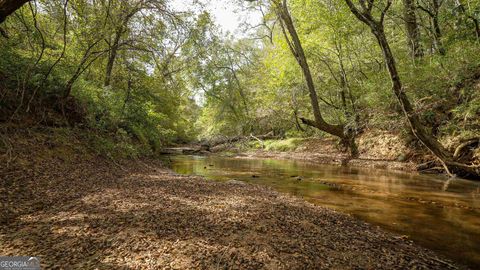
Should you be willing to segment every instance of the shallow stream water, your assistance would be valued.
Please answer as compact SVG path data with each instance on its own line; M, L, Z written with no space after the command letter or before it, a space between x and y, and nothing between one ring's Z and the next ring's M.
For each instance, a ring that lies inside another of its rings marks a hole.
M369 169L323 165L302 161L265 159L252 159L215 156L195 156L180 155L169 157L170 166L176 173L203 176L213 180L224 181L233 179L272 187L278 191L294 195L316 204L332 208L349 214L375 225L404 236L453 260L476 269L480 269L480 183L459 179L449 180L441 176L424 175Z

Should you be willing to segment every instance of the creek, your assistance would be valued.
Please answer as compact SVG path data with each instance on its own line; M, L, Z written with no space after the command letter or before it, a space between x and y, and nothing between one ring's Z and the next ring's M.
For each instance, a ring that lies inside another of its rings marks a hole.
M168 158L171 169L179 174L198 175L217 181L239 180L249 183L268 186L278 191L302 198L312 203L346 213L387 230L408 238L421 245L437 252L453 260L476 269L480 269L480 183L461 179L450 180L445 177L437 175L426 175L361 168L322 165L304 161L242 158L218 156L171 155Z

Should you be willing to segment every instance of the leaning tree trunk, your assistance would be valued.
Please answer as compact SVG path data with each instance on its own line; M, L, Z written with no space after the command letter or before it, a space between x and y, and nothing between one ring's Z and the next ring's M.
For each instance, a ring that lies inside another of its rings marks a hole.
M451 155L433 136L429 134L424 126L421 122L418 116L410 102L403 88L397 69L395 60L387 40L386 37L383 26L378 24L376 29L371 29L376 38L382 50L390 77L392 82L392 89L398 101L402 108L402 110L407 119L414 134L426 147L438 157L443 160L450 159Z
M376 38L382 50L392 84L392 89L407 119L413 133L421 143L427 147L441 162L448 174L451 174L450 171L467 176L476 177L480 177L480 166L476 165L469 165L458 161L453 154L448 151L440 144L436 138L429 134L417 115L404 91L397 69L395 60L387 40L383 24L385 15L392 3L392 0L387 0L387 4L381 13L379 20L373 18L372 13L373 4L374 0L367 0L368 2L361 5L361 10L356 7L351 0L345 0L350 10L357 18L368 26Z
M468 13L465 7L460 0L455 0L455 4L458 11L473 22L475 29L475 35L477 39L480 39L480 25L479 21L475 16L475 14Z
M319 106L318 99L313 79L309 65L302 45L291 18L285 9L287 8L286 6L281 14L283 22L289 33L293 43L294 53L297 62L301 68L306 82L309 93L310 100L314 116L315 121L304 121L305 124L311 125L316 127L330 134L334 135L338 137L343 138L343 125L331 125L327 123L324 119Z
M131 9L127 11L127 6L123 5L130 2L126 1L122 1L121 7L122 11L127 14L120 20L120 24L116 28L113 44L108 44L110 45L109 52L105 74L104 86L106 87L111 84L111 80L113 69L118 52L120 48L121 44L120 42L123 34L125 34L128 29L128 24L132 17L143 9L144 5L148 3L148 1L138 1L135 6Z
M4 22L7 17L21 7L26 3L30 1L31 0L0 0L0 24Z
M354 133L345 129L345 125L333 125L326 122L321 112L313 79L309 65L301 42L286 4L285 0L281 3L276 1L278 17L280 17L280 21L283 33L291 51L302 70L307 86L309 93L310 100L314 116L314 120L304 119L306 118L300 118L304 124L317 128L325 132L340 138L342 143L343 144L350 148L351 154L354 157L358 156L357 148L354 139Z
M475 34L477 39L480 39L480 25L479 20L474 16L476 15L469 15L468 18L470 18L474 24L475 30Z

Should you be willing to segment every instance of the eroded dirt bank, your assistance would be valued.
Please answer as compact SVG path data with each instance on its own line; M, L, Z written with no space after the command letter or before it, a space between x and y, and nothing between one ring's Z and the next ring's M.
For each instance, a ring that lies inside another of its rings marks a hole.
M383 131L373 131L363 134L357 138L357 142L359 153L359 158L351 159L348 153L341 150L338 144L338 140L334 138L312 138L302 139L295 148L281 151L273 149L255 149L247 147L238 148L238 145L220 145L212 149L213 152L221 153L224 152L234 153L241 158L262 158L289 159L309 161L321 164L344 165L381 169L398 170L412 172L416 171L419 164L433 158L421 151L417 151L407 146L398 135Z
M284 195L263 187L236 182L220 183L199 178L176 175L161 166L158 161L127 161L116 164L101 158L87 155L64 147L49 146L48 150L41 151L44 140L37 140L37 144L28 150L17 152L17 157L6 166L1 167L1 198L0 255L26 255L39 256L45 269L57 268L74 269L109 269L114 268L145 269L360 269L452 269L458 266L398 236L388 233L349 216Z

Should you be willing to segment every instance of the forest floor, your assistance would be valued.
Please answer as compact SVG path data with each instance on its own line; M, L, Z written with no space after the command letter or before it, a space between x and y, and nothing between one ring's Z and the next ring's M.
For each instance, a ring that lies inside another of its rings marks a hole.
M350 269L449 269L462 268L400 236L389 233L349 216L279 193L267 188L234 181L221 183L190 176L180 176L163 167L158 160L113 161L78 150L84 146L75 141L65 145L52 143L52 134L35 134L20 132L12 142L14 149L0 158L0 202L0 254L7 256L21 255L38 256L44 268L79 269L107 269L116 268L139 269Z

